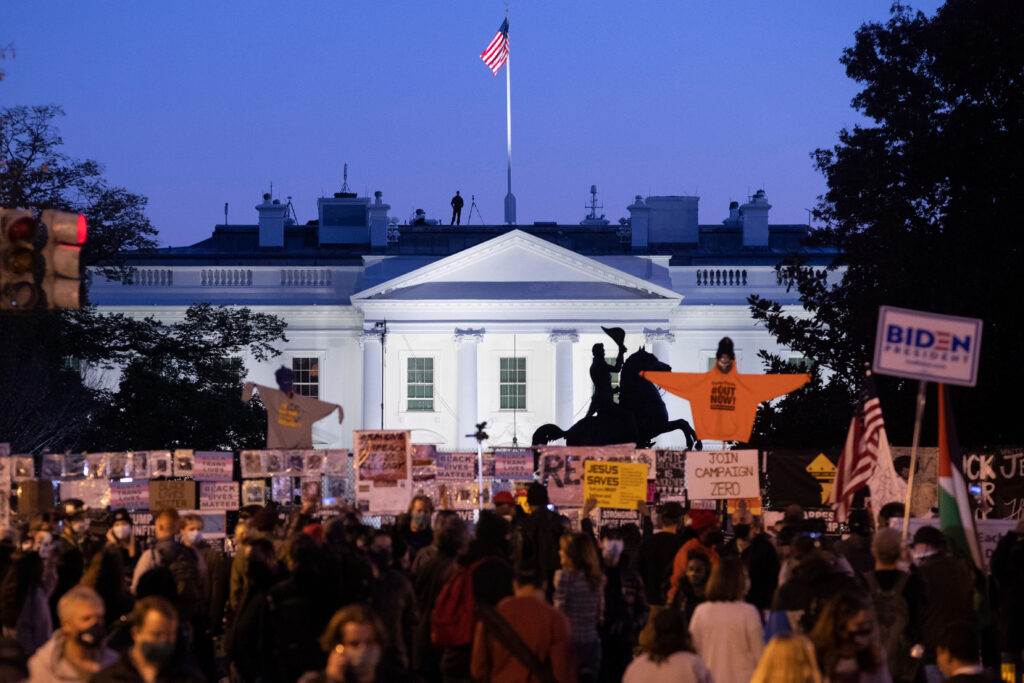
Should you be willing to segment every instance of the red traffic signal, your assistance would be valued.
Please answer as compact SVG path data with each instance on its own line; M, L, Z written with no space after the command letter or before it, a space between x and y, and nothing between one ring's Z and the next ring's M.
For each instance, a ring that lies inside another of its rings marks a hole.
M31 213L23 209L13 209L9 210L0 208L0 310L18 311L33 308L38 301L40 290L36 282L36 275L41 262L41 256L36 246L37 237L39 232L37 222Z

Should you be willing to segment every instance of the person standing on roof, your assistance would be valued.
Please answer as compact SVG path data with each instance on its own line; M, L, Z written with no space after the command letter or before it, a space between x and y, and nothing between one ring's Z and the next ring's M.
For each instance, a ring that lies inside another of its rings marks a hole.
M452 225L461 225L461 211L464 204L464 200L460 195L460 191L457 190L455 195L450 202L453 210L451 222Z

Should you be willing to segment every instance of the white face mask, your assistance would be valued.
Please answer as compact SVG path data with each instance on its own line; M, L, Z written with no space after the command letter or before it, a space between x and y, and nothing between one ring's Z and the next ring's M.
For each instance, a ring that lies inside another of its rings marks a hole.
M184 531L183 535L184 539L187 543L191 545L196 543L202 539L202 530L192 529Z
M126 524L122 523L118 523L113 526L113 533L116 538L122 540L127 539L131 534L131 525Z
M377 645L368 645L358 648L349 648L345 650L345 658L347 665L352 667L357 675L357 677L361 679L369 677L375 672L381 658L381 648Z
M605 539L602 544L602 552L604 557L609 559L619 557L624 549L624 541L621 539Z
M88 530L90 520L87 518L84 519L76 520L71 523L71 528L74 533L78 534L82 534Z

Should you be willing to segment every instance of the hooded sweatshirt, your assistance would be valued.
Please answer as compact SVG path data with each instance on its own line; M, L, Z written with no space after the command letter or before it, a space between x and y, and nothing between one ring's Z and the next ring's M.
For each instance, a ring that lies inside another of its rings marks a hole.
M61 683L86 682L90 677L83 677L66 658L64 653L65 635L59 628L44 645L38 649L28 662L30 675L28 679L34 683ZM101 669L117 661L119 655L114 651L105 647L100 650L98 660Z

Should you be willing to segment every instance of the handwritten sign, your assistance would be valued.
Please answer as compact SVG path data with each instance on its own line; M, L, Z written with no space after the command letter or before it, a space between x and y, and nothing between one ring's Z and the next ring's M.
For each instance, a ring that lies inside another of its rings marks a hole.
M409 430L355 430L353 434L357 473L359 481L389 481L408 480L410 476L410 447Z
M534 469L534 460L533 451L528 449L502 449L494 451L495 465L495 479L512 480L529 479L533 477Z
M988 510L987 517L996 518L1024 519L1024 452L1019 448L998 448L987 450L978 450L966 453L963 458L964 476L968 484L980 486L980 501Z
M755 497L760 495L757 454L757 450L739 450L737 451L691 451L687 453L686 466L687 493L689 498L706 500Z
M196 505L196 483L192 481L174 480L158 481L149 480L149 490L150 509L155 511L166 508L183 509L194 509Z
M239 506L239 499L240 491L239 482L229 481L225 482L201 481L199 485L199 509L205 511L236 510Z
M472 481L476 476L476 466L477 454L472 452L438 452L435 460L438 480L453 481Z
M558 506L581 507L584 499L583 488L583 472L584 462L588 460L629 460L634 449L631 444L599 447L546 447L541 449L540 464L541 482L547 486L550 502Z
M203 482L232 482L234 461L232 452L217 452L197 451L194 455L194 479Z
M671 502L683 502L685 498L685 467L686 451L674 451L670 450L661 452L657 455L656 472L656 489L659 494L660 503Z
M148 481L121 482L115 481L110 483L110 508L115 509L124 508L128 510L145 509L150 509Z
M647 465L643 463L632 463L597 461L587 461L584 466L583 500L596 499L598 508L635 509L639 501L647 501Z
M874 372L902 377L967 386L976 386L983 320L918 311L882 305L879 312L873 366Z

